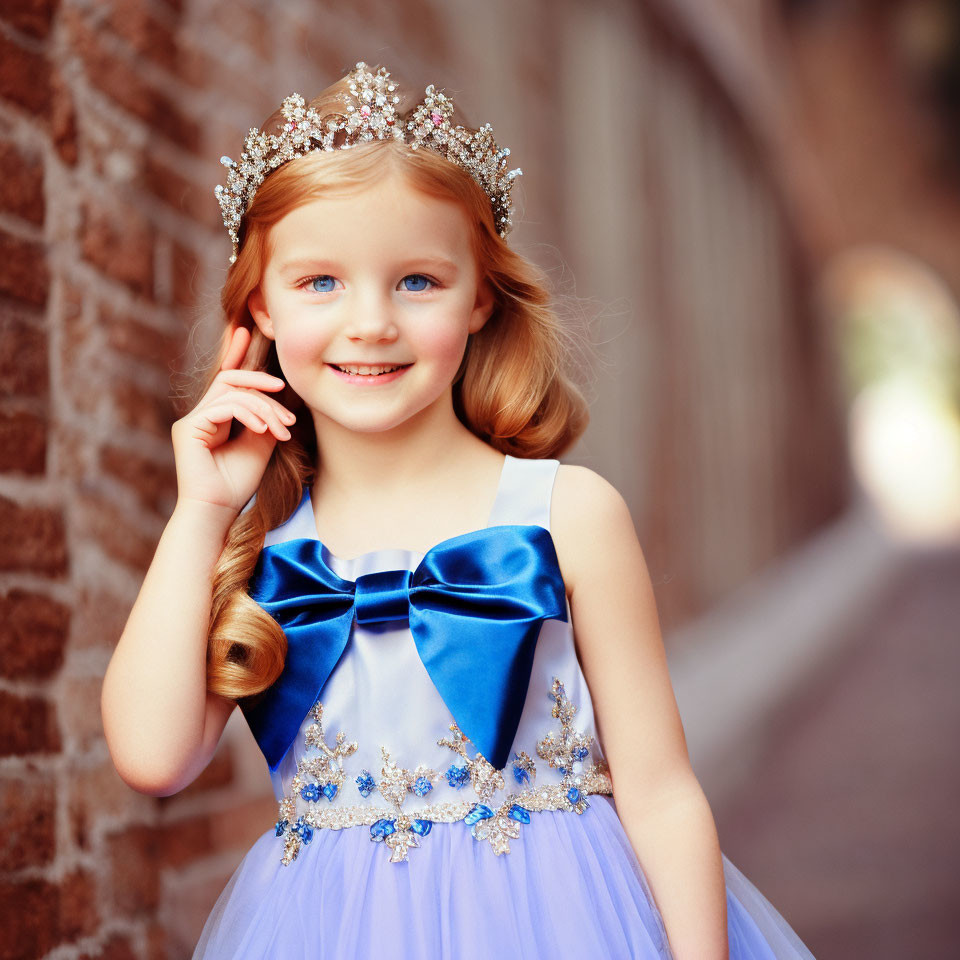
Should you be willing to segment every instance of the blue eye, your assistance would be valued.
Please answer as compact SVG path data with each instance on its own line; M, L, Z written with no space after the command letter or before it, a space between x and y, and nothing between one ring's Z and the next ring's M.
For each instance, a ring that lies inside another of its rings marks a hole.
M308 281L310 288L313 292L321 293L332 292L334 288L333 286L321 289L315 285L319 283L327 283L334 284L335 282L334 278L328 275L324 275L315 277Z
M401 283L406 283L412 279L416 284L421 282L425 284L435 285L433 281L424 275L418 274L413 274L404 277ZM409 287L406 288L408 292L423 292L428 288L425 286L418 286L413 288Z

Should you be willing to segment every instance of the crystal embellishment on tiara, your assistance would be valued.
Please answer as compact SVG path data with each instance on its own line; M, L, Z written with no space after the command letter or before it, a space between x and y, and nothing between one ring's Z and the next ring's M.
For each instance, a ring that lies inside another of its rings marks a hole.
M267 134L252 127L244 142L244 151L236 162L226 155L219 160L227 169L226 185L216 185L215 192L233 248L230 263L236 262L242 219L262 181L282 164L316 150L333 151L376 140L395 139L414 149L428 148L464 169L486 193L491 202L497 233L504 239L512 227L511 191L514 179L523 173L519 168L508 170L506 160L511 150L497 146L489 122L472 133L460 125L453 125L454 102L431 84L425 89L425 98L403 119L396 114L396 84L382 65L373 74L362 60L348 76L349 93L336 96L344 104L344 112L321 115L314 109L306 107L304 98L295 92L283 100L281 111L285 121L279 134Z

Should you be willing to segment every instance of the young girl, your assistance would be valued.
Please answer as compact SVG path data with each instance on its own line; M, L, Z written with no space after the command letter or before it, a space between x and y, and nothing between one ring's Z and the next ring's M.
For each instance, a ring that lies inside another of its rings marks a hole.
M721 853L710 808L691 769L666 665L650 581L627 507L618 493L593 471L556 460L586 428L585 404L563 373L564 342L540 273L508 247L513 177L488 125L474 131L454 122L453 103L431 86L416 104L386 72L363 64L307 105L295 94L246 144L217 193L235 250L221 298L227 325L219 361L201 401L173 427L179 498L104 680L102 716L112 757L123 780L144 793L169 796L190 783L210 760L232 709L239 704L268 763L280 814L241 862L206 921L195 958L380 958L599 957L703 959L811 957L783 919Z

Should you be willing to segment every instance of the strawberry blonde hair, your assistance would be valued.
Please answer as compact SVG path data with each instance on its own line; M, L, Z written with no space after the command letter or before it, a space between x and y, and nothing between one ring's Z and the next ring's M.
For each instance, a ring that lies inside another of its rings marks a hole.
M427 195L460 203L472 225L471 244L480 272L495 292L495 306L485 325L471 336L452 387L455 415L469 430L501 452L524 458L554 458L572 446L588 425L587 401L564 371L571 352L569 336L552 307L545 273L515 252L497 234L489 197L465 170L428 149L412 150L401 142L376 140L343 150L314 151L279 167L263 181L243 218L238 258L229 271L220 296L226 328L220 355L205 374L204 393L218 373L231 331L239 324L249 328L252 338L243 367L282 376L274 344L258 330L247 307L248 296L260 284L267 261L269 229L292 209L330 192L362 188L392 167L413 187ZM311 417L298 415L290 441L278 442L267 465L254 502L232 524L215 568L207 657L208 690L231 699L253 696L270 686L283 669L287 640L280 626L248 595L247 588L267 532L287 520L300 503L304 486L312 481L319 455ZM309 103L321 115L343 111L335 96L348 88L344 77ZM296 414L305 409L305 404L288 386L277 398ZM260 129L277 130L284 118L277 110Z

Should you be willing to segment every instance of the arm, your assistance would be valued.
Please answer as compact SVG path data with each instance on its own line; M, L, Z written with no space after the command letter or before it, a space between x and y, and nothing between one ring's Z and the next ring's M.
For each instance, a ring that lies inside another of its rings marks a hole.
M212 573L235 512L188 500L178 504L162 536L149 570L107 670L101 696L102 716L107 743L116 769L127 784L140 792L161 796L173 794L191 782L209 762L235 703L206 692L206 644L212 592Z
M588 468L562 465L555 484L551 525L568 586L578 654L593 699L598 733L610 767L618 813L654 894L676 960L728 960L725 884L718 838L710 807L690 765L684 734L669 676L650 579L629 511L616 489Z

